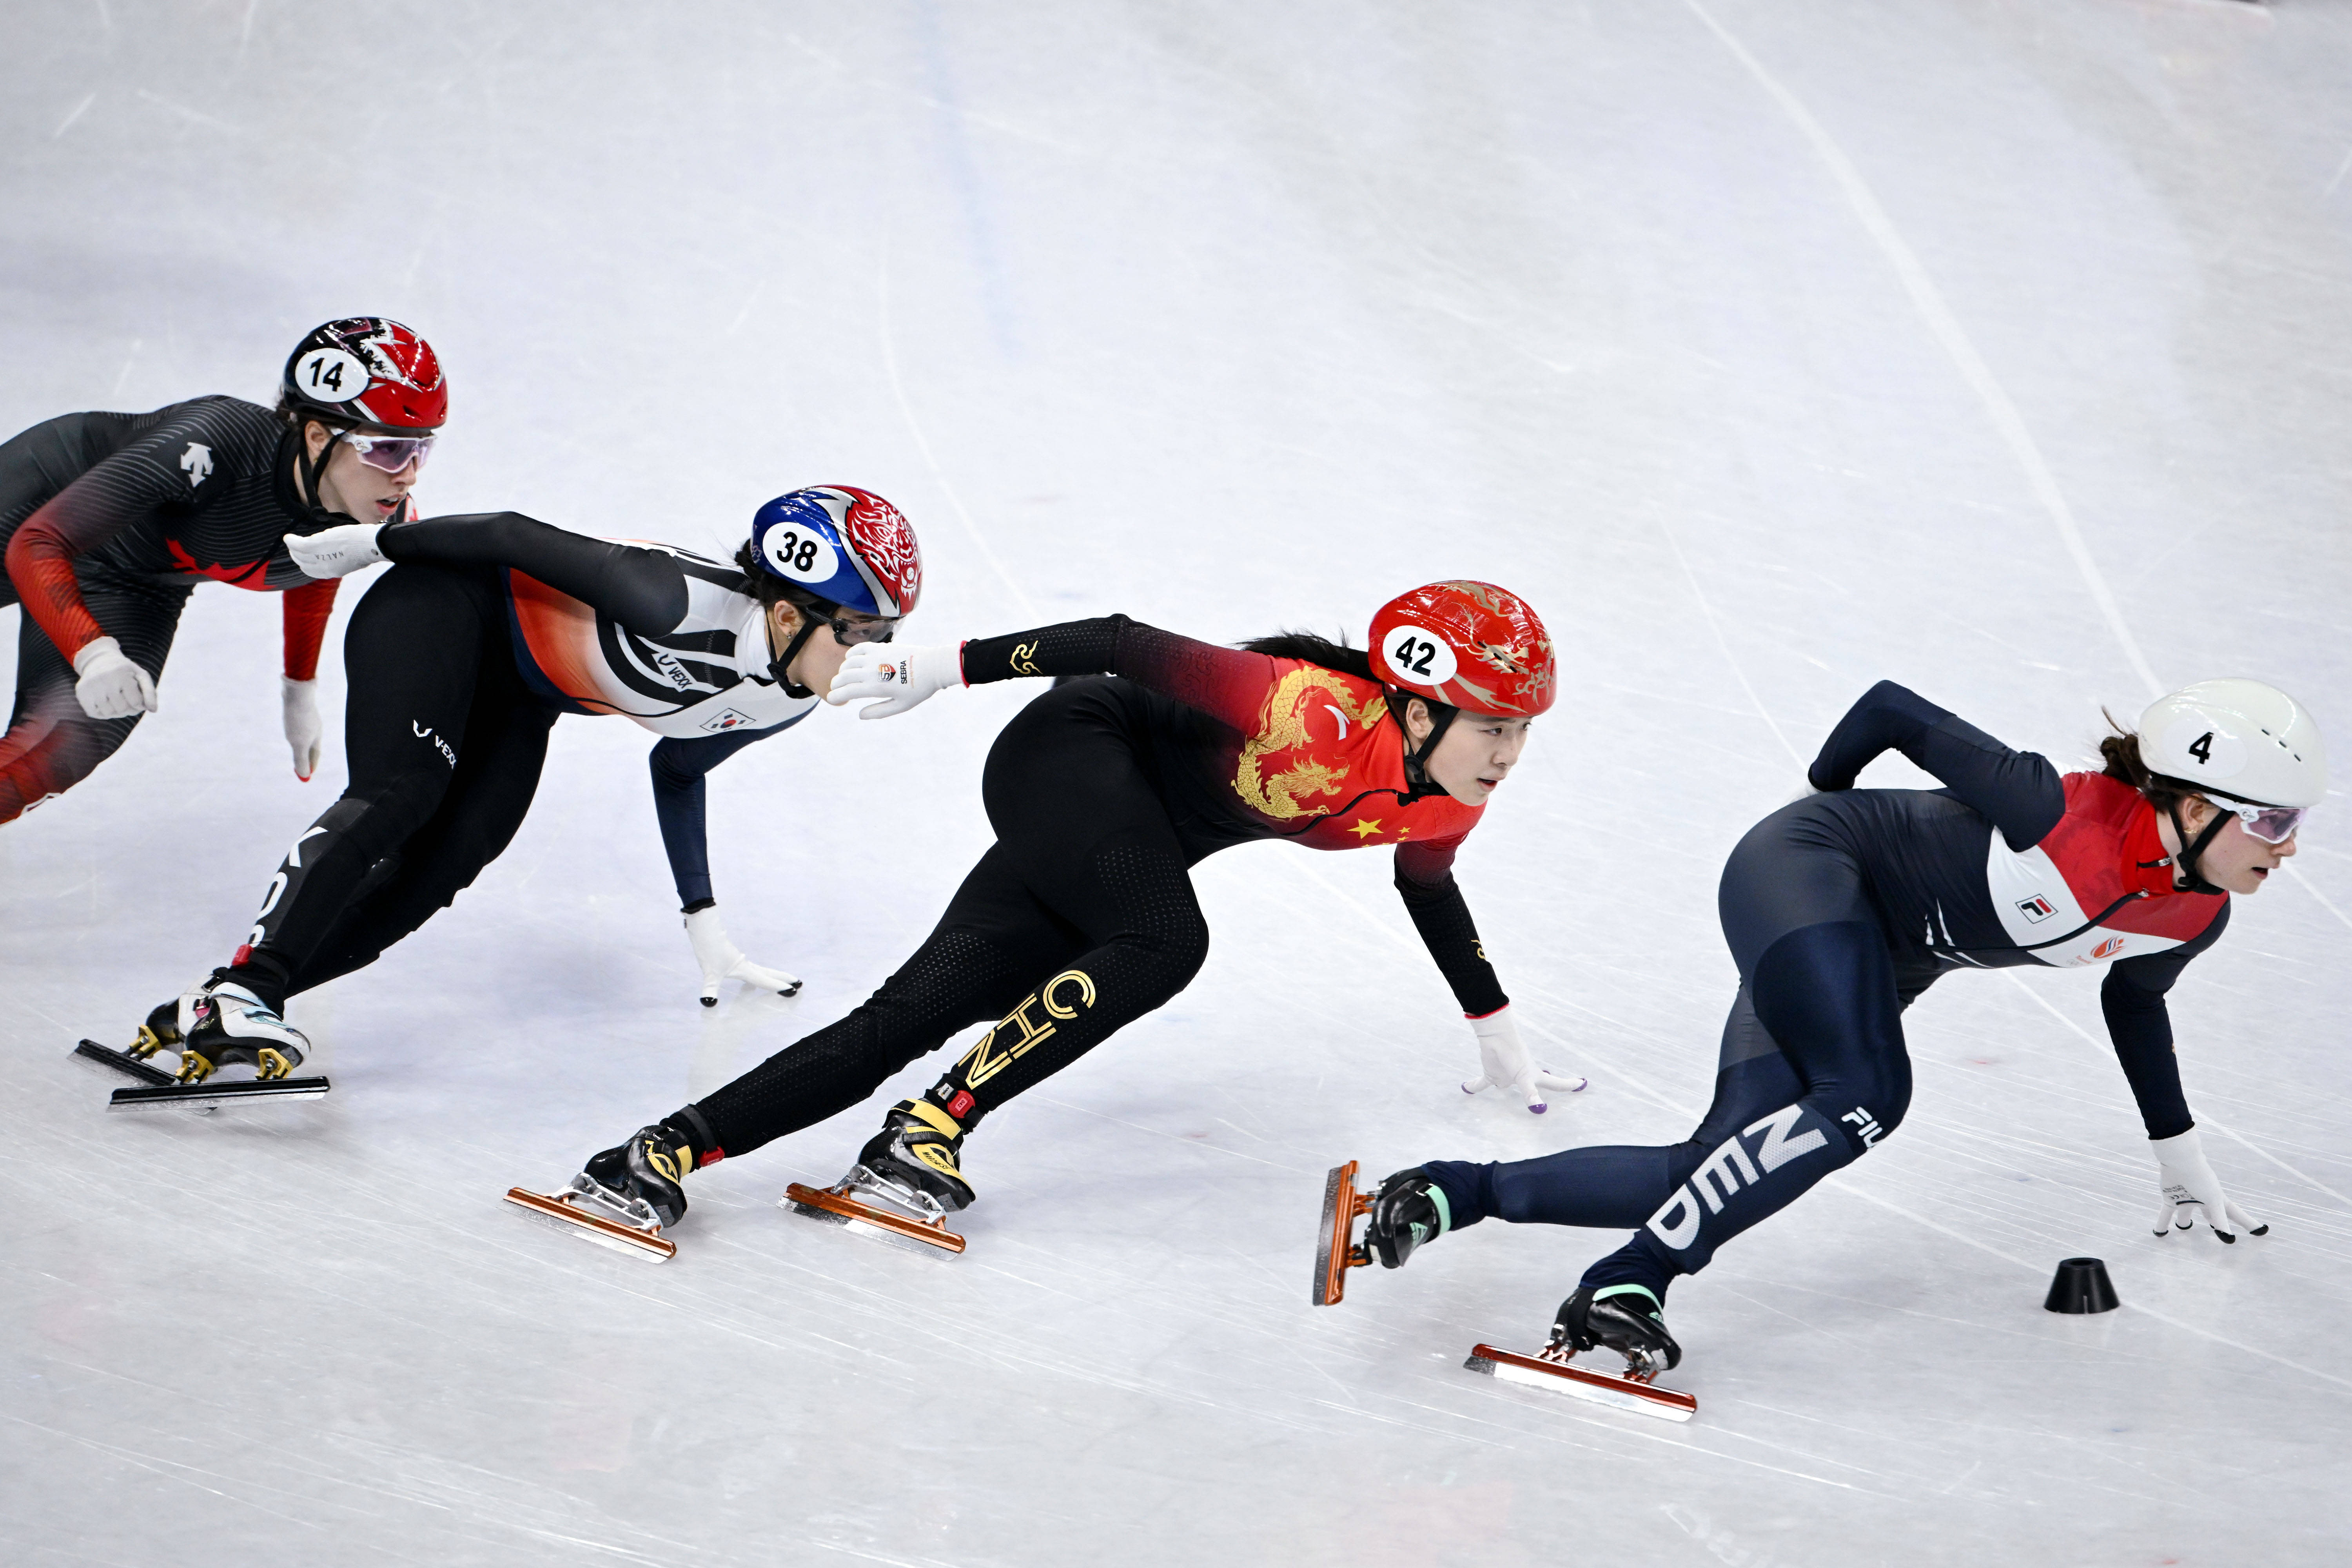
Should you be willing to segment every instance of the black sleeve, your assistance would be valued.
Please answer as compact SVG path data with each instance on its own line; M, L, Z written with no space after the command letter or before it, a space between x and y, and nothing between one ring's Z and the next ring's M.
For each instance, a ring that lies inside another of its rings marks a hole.
M1482 1017L1509 1005L1485 952L1465 900L1450 869L1451 847L1433 865L1426 855L1409 859L1407 850L1425 850L1427 847L1406 844L1398 847L1394 881L1407 911L1467 1017Z
M2014 852L2030 848L2055 826L2066 810L2063 787L2056 769L2040 754L2015 751L1896 683L1882 680L1861 698L1832 730L1808 773L1812 786L1824 792L1848 789L1867 763L1892 748L1945 784L1951 796L1993 822Z
M2111 1039L2151 1140L2173 1137L2195 1126L2181 1086L2165 994L2190 959L2214 943L2228 923L2230 910L2226 902L2207 929L2190 942L2162 952L2121 960L2112 965L2102 985L2101 1002Z
M688 613L688 594L686 575L676 558L661 551L589 538L511 512L441 517L386 526L378 543L389 561L500 566L520 571L637 633L658 636L675 629Z
M785 723L764 729L748 728L709 736L666 738L655 744L648 758L657 820L683 911L689 912L715 902L709 873L705 813L705 774L745 746L779 733L801 721L796 717Z

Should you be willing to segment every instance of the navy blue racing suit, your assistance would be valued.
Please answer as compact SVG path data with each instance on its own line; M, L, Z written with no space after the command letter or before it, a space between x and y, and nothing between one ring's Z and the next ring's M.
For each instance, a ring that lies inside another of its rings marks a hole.
M2128 784L2103 774L2061 774L2041 755L2015 752L1900 686L1882 681L1841 719L1808 773L1818 793L1767 816L1735 847L1719 883L1719 916L1741 983L1724 1029L1713 1105L1687 1141L1668 1146L1591 1146L1516 1163L1427 1162L1457 1227L1491 1215L1519 1223L1638 1228L1632 1241L1586 1271L1585 1286L1643 1285L1662 1299L1671 1279L1703 1268L1718 1247L1857 1158L1901 1124L1913 1087L1901 1016L1927 986L1953 969L2106 963L2102 1011L2151 1139L2189 1129L2164 996L2189 960L2216 941L2228 921L2228 896L2178 892L2151 806ZM1850 786L1866 763L1894 748L1946 784L1942 790L1856 790Z

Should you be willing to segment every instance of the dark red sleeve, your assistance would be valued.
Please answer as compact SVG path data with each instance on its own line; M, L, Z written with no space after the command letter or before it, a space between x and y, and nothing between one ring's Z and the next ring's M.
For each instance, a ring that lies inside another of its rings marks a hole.
M1277 662L1269 656L1202 642L1135 622L1123 616L1112 616L967 642L962 647L962 673L968 685L1030 676L1116 674L1139 682L1246 733L1255 731L1266 696L1277 678Z
M326 579L289 589L283 593L284 670L287 679L305 682L315 679L323 633L330 617L341 579Z

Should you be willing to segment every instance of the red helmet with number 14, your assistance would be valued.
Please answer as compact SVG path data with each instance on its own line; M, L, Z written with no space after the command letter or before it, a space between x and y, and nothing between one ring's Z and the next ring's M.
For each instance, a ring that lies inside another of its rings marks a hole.
M378 317L355 317L324 323L305 336L287 362L280 387L284 406L331 423L397 436L425 435L438 429L446 420L447 389L436 355L424 338L399 322Z
M1533 717L1549 710L1556 697L1556 667L1551 639L1536 613L1522 598L1499 586L1473 580L1431 584L1398 596L1377 611L1370 625L1370 653L1375 675L1399 690L1471 712L1499 717Z

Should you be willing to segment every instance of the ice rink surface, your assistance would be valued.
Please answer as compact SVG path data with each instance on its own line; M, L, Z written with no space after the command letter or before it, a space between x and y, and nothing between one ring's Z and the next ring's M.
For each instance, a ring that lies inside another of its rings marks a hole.
M697 1176L676 1262L651 1268L533 1226L502 1205L850 1007L914 945L988 837L975 786L988 740L1034 689L953 693L887 725L829 710L715 774L710 805L720 906L751 954L806 976L803 994L698 1007L634 725L568 718L519 840L457 905L375 967L294 1004L337 1088L311 1107L202 1119L119 1117L66 1053L80 1035L115 1042L236 942L283 847L341 784L295 782L278 732L277 604L215 585L194 595L154 716L90 782L0 833L8 1093L0 1105L0 1554L12 1563L1430 1564L2329 1563L2352 1558L2351 811L2320 813L2297 859L2172 994L2187 1083L2216 1167L2270 1237L2154 1238L2155 1173L2084 973L1963 975L1908 1018L1919 1088L1901 1132L1673 1294L1695 1423L1649 1423L1465 1373L1474 1340L1533 1348L1580 1268L1621 1237L1487 1225L1308 1306L1323 1172L1683 1137L1706 1098L1734 973L1713 920L1718 867L1855 695L1887 676L2069 767L2160 686L2248 673L2303 696L2350 760L2352 7L2325 0L1705 0L1515 5L170 5L104 0L10 8L0 23L0 426L226 391L266 400L289 346L320 319L373 310L425 331L452 377L455 419L419 489L432 511L515 508L580 530L731 550L761 499L813 481L867 485L906 508L928 552L918 643L1114 611L1218 640L1297 625L1357 636L1382 599L1434 577L1498 579L1540 608L1571 673L1459 868L1490 953L1547 1057L1594 1084L1543 1118L1458 1092L1474 1042L1389 889L1387 857L1245 847L1200 868L1215 949L1193 987L976 1135L963 1259L901 1254L779 1213L786 1182L832 1180L931 1058L848 1116ZM2126 1307L2090 1321L2040 1310L2058 1258L2103 1256Z

